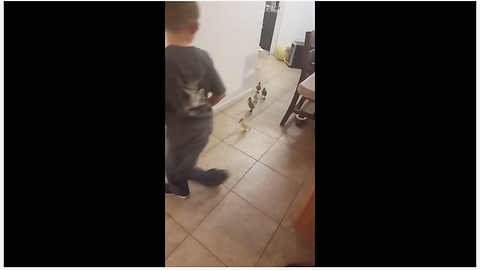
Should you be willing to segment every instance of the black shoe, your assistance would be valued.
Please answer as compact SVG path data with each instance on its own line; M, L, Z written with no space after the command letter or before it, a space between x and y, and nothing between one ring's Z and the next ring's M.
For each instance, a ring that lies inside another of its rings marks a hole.
M207 171L206 172L206 179L203 184L206 186L211 187L215 187L220 185L224 183L229 177L230 176L228 171L223 169L211 169Z
M174 195L179 197L183 199L185 199L189 198L189 192L188 192L181 194L176 194L171 191L168 184L166 182L165 184L165 193L166 197L168 195Z

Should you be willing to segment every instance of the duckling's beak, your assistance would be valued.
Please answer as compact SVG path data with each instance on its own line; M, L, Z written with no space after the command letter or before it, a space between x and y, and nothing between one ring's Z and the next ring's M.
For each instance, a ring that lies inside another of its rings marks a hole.
M242 119L238 121L240 122L238 123L241 123L243 119Z

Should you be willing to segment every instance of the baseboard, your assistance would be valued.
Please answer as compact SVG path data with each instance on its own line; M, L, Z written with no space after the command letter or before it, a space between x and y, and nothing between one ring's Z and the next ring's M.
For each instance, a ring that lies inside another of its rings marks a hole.
M245 99L251 94L252 90L252 88L249 89L239 94L225 102L223 102L217 105L212 108L214 113L217 113L227 108L237 102L243 99Z

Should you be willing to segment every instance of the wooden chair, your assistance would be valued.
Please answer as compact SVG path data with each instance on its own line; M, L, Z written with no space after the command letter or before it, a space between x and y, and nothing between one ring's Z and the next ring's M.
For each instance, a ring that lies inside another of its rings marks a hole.
M314 95L312 96L306 97L300 94L299 91L300 84L304 81L310 76L309 71L309 64L310 48L314 47L315 41L315 32L314 30L310 32L306 32L304 50L302 56L302 69L295 93L289 106L280 124L282 126L284 126L286 122L293 112L303 117L307 117L308 119L315 120L315 115L306 112L301 110L301 108L306 100L316 101ZM297 100L300 98L300 101Z

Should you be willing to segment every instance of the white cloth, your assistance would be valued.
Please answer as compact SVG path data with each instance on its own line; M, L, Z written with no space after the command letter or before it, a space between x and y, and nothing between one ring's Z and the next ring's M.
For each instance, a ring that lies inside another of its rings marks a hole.
M315 101L315 73L312 74L298 85L297 90L300 94L308 99Z

